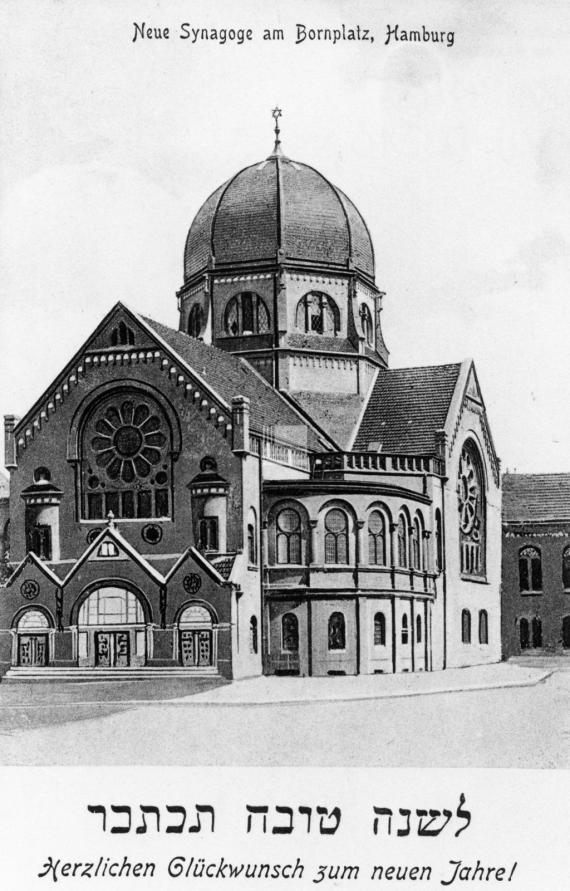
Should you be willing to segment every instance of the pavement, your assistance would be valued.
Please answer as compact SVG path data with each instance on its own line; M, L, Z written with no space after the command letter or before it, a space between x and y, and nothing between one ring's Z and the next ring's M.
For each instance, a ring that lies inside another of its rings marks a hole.
M533 686L546 680L552 673L551 669L530 667L506 663L450 669L444 671L377 675L321 677L285 677L265 676L240 680L190 696L169 700L172 702L201 705L230 706L325 702L332 701L350 701L397 698L481 690Z

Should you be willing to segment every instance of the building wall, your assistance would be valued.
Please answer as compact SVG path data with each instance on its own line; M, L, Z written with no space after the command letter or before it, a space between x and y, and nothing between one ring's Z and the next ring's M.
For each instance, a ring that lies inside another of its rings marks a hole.
M570 525L562 523L558 524L544 524L506 525L503 530L503 546L502 569L503 582L502 595L502 628L503 654L505 658L538 652L570 654L570 647L564 647L562 631L563 618L568 616L570 622L570 588L564 588L562 571L564 550L570 546ZM519 552L526 547L536 548L541 554L542 586L540 592L521 592L519 573ZM530 645L528 649L521 650L520 628L520 618L526 618L530 626L534 618L541 622L542 638L542 648L532 647L532 629L530 633Z

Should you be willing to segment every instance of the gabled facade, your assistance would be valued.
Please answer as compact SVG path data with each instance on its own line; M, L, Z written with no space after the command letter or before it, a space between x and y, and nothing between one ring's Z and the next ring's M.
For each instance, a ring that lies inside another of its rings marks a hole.
M380 324L382 292L376 286L372 244L364 220L349 199L315 170L283 157L278 142L270 158L237 174L208 199L192 223L185 250L185 281L179 294L180 326L178 332L117 303L24 418L6 417L6 463L10 471L11 574L0 596L0 669L14 677L76 670L96 677L101 670L209 672L233 678L262 673L320 675L433 670L500 659L500 475L473 363L390 370Z

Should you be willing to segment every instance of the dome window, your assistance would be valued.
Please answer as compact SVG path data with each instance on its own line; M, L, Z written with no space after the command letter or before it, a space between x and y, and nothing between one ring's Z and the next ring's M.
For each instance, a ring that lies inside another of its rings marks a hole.
M362 331L367 345L373 347L374 345L374 332L372 316L369 308L366 304L362 304L360 308L360 312Z
M197 338L200 337L202 331L204 314L201 306L197 303L193 305L189 315L188 326L188 334L193 337Z
M269 312L261 296L254 292L242 292L231 299L227 306L225 314L225 333L231 337L256 334L267 334L270 330Z
M336 336L340 329L340 313L333 299L323 292L309 292L301 298L297 306L296 319L296 327L306 333L332 336Z

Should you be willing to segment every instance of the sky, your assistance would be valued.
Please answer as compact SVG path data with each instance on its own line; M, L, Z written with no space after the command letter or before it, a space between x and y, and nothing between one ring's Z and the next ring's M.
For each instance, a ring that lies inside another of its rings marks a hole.
M177 326L176 291L181 285L184 241L191 222L204 199L239 168L263 159L272 149L272 107L280 105L283 149L290 157L314 166L350 196L365 217L375 244L377 285L384 292L383 328L392 367L445 363L474 358L502 468L522 472L570 472L569 344L570 146L569 86L570 8L563 2L349 2L219 2L109 2L102 0L3 0L0 10L2 28L0 170L0 413L24 414L117 299L167 324ZM202 28L252 28L253 40L242 43L180 40L180 23ZM342 27L368 29L375 41L295 41L297 23L309 29ZM386 41L387 25L405 30L453 32L453 43ZM134 23L170 30L170 39L133 39ZM284 42L263 41L263 28L284 28Z

